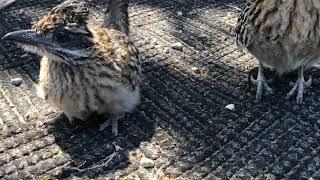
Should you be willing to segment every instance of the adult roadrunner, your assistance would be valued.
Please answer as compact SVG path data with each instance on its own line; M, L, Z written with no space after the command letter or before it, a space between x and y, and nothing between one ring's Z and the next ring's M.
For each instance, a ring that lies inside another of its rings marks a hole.
M52 9L48 14L35 24L33 29L12 32L4 36L3 39L12 41L21 45L26 51L30 51L42 56L40 72L39 94L51 104L56 107L62 110L72 124L75 119L86 120L89 116L96 115L103 115L108 114L108 119L99 126L101 131L111 123L113 135L118 135L118 121L127 112L132 111L139 102L139 86L141 69L140 62L137 50L129 39L128 0L111 0L110 5L107 11L103 24L99 25L91 19L90 12L85 3L78 0L68 0Z
M280 74L298 69L298 79L293 87L286 97L288 100L297 91L296 101L300 104L303 100L303 95L305 88L311 85L311 76L306 83L303 73L304 69L309 67L319 61L320 53L320 0L250 0L244 9L238 21L236 32L237 43L239 47L245 48L259 60L259 67L257 79L250 78L257 86L256 98L259 102L264 89L269 93L274 93L268 85L263 73L263 65L271 66Z

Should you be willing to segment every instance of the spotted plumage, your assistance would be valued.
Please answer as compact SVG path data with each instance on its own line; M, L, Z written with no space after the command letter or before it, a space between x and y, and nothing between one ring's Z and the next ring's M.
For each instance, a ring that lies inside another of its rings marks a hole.
M302 103L304 88L310 85L312 81L304 82L303 69L311 66L315 63L319 61L320 53L320 0L250 0L245 7L238 21L236 32L237 43L240 48L245 48L259 60L259 71L257 80L251 79L258 85L257 94L257 100L261 99L262 92L263 88L272 94L272 90L268 86L265 80L262 70L263 66L269 66L276 70L280 75L284 73L299 69L299 75L298 80L292 90L287 96L287 100L297 90L297 102Z
M49 13L35 24L33 30L13 32L3 38L17 42L23 46L26 50L34 52L42 56L40 72L39 95L44 98L51 104L57 108L63 110L65 114L71 122L76 119L85 120L90 116L94 114L101 115L108 114L110 119L100 126L100 130L104 129L111 121L113 126L113 133L117 135L117 120L123 117L124 113L132 111L139 102L139 87L141 72L139 53L129 38L129 28L127 11L128 5L128 0L112 0L105 19L104 23L100 25L89 18L90 11L84 2L77 0L69 0L51 9Z

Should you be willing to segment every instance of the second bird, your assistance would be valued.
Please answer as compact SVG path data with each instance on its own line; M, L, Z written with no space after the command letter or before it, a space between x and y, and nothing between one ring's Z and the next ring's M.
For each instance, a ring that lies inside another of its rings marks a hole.
M240 17L238 23L236 30L237 39L237 43L239 47L245 48L259 60L259 67L257 79L250 78L257 85L256 100L260 101L263 91L265 90L271 95L273 91L268 85L263 72L263 66L270 66L277 71L280 75L297 69L299 71L297 80L294 86L285 98L288 99L297 92L296 101L300 104L303 100L303 95L306 88L311 85L311 77L305 82L303 71L307 68L320 61L320 0L250 0L247 4Z

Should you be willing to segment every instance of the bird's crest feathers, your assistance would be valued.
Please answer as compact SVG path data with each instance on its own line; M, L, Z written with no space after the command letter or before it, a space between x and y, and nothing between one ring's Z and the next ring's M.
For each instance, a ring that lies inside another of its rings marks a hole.
M55 7L44 17L37 23L34 26L35 29L42 31L44 31L56 28L63 26L80 26L86 24L87 19L89 14L89 10L85 3L83 1L79 0L68 0Z

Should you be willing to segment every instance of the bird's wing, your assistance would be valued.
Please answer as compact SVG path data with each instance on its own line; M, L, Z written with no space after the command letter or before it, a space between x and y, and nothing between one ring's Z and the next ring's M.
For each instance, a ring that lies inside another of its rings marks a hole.
M236 42L237 46L241 49L245 49L246 48L250 45L251 41L251 33L253 30L253 28L251 24L252 16L252 12L255 10L256 6L256 2L252 0L251 1L247 1L247 3L244 8L239 17L238 20L235 30L236 34Z

